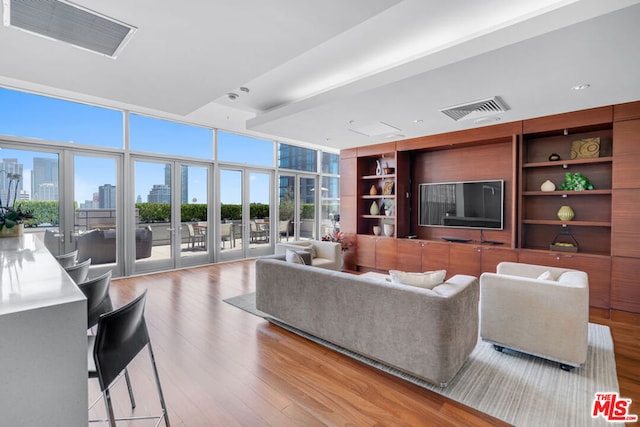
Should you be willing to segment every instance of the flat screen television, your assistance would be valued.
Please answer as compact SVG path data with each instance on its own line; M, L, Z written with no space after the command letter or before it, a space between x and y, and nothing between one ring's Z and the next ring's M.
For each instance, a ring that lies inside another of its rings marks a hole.
M504 226L503 216L504 180L492 180L488 181L469 181L459 182L425 183L419 184L418 217L419 226L490 229L502 230Z

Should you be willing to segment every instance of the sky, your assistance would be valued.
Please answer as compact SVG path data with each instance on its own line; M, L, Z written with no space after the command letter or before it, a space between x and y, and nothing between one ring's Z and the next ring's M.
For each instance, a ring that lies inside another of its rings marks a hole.
M123 112L0 88L0 134L74 144L96 145L101 147L122 148L124 136L123 123ZM189 202L207 203L207 164L197 163L198 159L209 162L213 157L213 133L211 129L151 118L130 113L130 150L151 153L159 153L193 158L196 164L189 166ZM99 186L106 184L116 185L115 157L100 157L91 153L82 153L74 156L74 200L80 203L92 199ZM223 132L218 132L218 149L220 159L242 165L274 166L274 142ZM139 194L144 202L154 184L165 184L165 170L166 158L151 161L147 158L139 158L135 163L135 199ZM30 192L30 173L34 157L57 157L58 154L0 148L0 158L17 158L24 166L23 188ZM221 175L221 202L226 203L240 203L242 195L242 180L235 172ZM250 202L269 203L269 180L266 174L249 173Z

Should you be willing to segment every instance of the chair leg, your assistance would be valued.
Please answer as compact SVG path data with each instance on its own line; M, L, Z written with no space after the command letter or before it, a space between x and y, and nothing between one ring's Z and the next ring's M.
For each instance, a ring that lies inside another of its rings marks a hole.
M150 357L153 370L157 387L160 402L163 412L164 419L166 427L170 427L170 424L167 411L165 402L161 386L158 372L152 347L150 342L148 342L147 346L149 350Z
M127 386L130 399L131 403L131 408L135 410L136 405L132 387L130 379L127 368L126 367L124 373Z
M110 427L117 427L112 404L110 396L110 393L108 388L106 388L103 392L104 399L108 417Z

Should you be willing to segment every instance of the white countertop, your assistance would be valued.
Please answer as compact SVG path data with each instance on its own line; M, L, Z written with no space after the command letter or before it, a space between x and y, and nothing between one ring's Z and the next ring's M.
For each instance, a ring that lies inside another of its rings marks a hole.
M43 307L77 301L85 298L83 294L47 249L44 244L35 234L25 233L23 237L0 238L0 262L2 269L0 275L0 315L17 312L37 309Z

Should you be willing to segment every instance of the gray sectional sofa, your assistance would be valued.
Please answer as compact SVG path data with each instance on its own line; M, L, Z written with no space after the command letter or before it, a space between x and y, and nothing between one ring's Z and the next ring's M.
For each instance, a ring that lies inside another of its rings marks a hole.
M366 277L293 263L272 257L256 259L256 307L279 321L342 347L440 386L445 386L461 368L478 341L478 309L479 289L477 277L457 275L431 290L393 283L373 277Z

